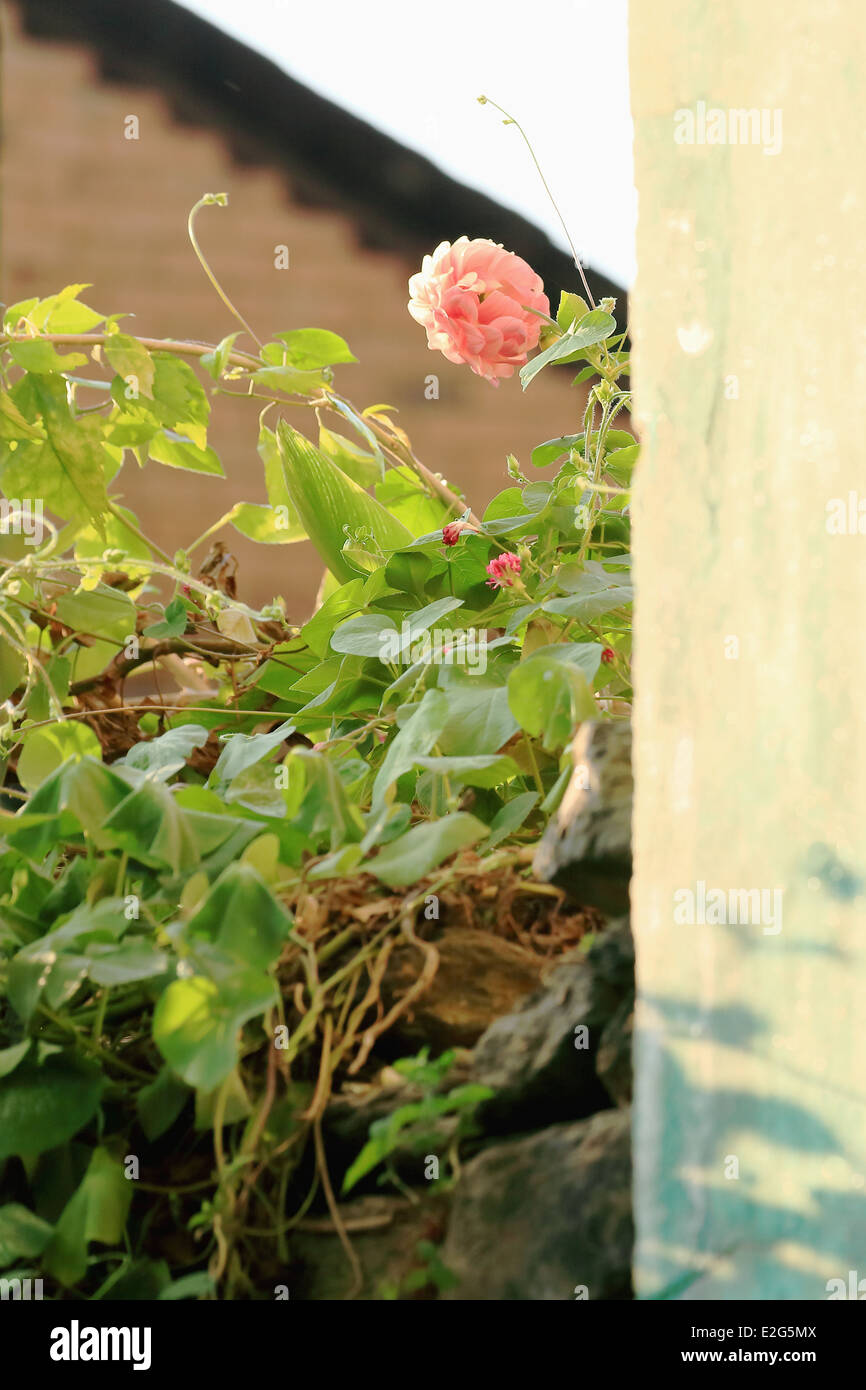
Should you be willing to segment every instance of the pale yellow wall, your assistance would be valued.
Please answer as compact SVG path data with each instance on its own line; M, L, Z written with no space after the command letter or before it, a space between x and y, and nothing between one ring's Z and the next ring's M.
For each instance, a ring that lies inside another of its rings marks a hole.
M639 200L638 281L632 309L636 401L644 446L636 502L636 795L633 906L640 994L635 1127L638 1295L655 1296L685 1272L706 1270L681 1297L827 1298L827 1279L866 1278L866 1071L863 1038L866 1003L866 450L862 444L866 373L866 158L866 16L861 6L829 0L632 1L630 58ZM756 925L676 925L673 894L702 880L711 888L782 888L782 931ZM781 149L765 155L761 145L675 144L675 112L703 100L711 107L781 111ZM863 500L863 534L829 534L826 504L853 491Z

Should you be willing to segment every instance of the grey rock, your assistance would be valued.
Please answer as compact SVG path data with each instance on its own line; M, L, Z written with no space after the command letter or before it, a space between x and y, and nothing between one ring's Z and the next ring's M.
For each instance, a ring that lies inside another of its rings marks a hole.
M631 724L624 720L592 721L583 722L571 746L574 770L557 813L540 843L533 863L537 878L560 885L578 902L616 916L628 910L631 869L631 815L633 788L631 765Z
M633 996L624 1000L603 1029L596 1059L596 1072L609 1095L620 1106L631 1105L633 1093L633 1067L632 1054L634 1015L634 1000Z
M525 999L516 1011L493 1022L475 1048L471 1079L494 1088L495 1095L479 1107L477 1119L486 1133L514 1133L561 1121L582 1118L623 1100L630 1087L629 1021L634 1001L634 955L629 923L625 921L609 926L587 953L574 952L551 972L544 987ZM600 1076L597 1063L604 1053L604 1074ZM575 1032L585 1026L586 1034Z
M511 1300L554 1301L573 1300L584 1285L591 1300L631 1298L630 1267L632 1248L630 1113L626 1110L607 1110L582 1121L552 1126L542 1132L492 1145L465 1165L456 1189L441 1258L459 1282L443 1296L450 1300Z

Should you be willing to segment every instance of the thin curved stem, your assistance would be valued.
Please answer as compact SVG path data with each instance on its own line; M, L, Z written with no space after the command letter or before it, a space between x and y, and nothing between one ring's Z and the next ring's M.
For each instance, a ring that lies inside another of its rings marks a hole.
M194 223L197 213L205 206L226 206L228 201L227 194L205 194L191 209L188 220L188 235L194 251L208 279L224 304L244 329L261 348L262 342L240 312L225 293L203 254L196 237L194 229Z
M583 285L592 308L597 308L590 289L577 251L559 207L548 184L530 141L519 122L497 103L486 96L478 97L480 104L490 104L506 118L505 123L514 125L524 140L550 202L559 220L572 253L574 263L579 272Z

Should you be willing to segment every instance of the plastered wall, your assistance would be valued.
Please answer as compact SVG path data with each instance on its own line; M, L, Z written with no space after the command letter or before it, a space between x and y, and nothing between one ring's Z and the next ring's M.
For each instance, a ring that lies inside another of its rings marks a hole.
M637 419L644 443L635 507L637 595L635 872L632 896L639 990L635 1121L636 1286L639 1297L821 1299L866 1284L866 732L866 457L861 420L866 393L866 168L861 141L866 107L866 26L860 7L827 0L734 0L719 6L700 0L631 0L630 55L639 202L638 279L632 312Z

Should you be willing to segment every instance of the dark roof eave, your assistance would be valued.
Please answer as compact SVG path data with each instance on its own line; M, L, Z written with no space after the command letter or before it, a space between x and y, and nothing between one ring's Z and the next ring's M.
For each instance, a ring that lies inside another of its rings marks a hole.
M400 253L413 263L440 241L463 235L488 237L521 254L543 278L554 300L556 288L580 289L575 265L532 222L445 174L430 161L294 79L277 64L171 0L142 0L119 8L115 0L15 0L25 30L31 37L82 42L94 49L103 80L161 89L176 120L217 129L237 161L282 169L290 181L292 196L313 205L337 208L351 215L363 244ZM595 298L614 294L625 310L623 290L590 267L585 272Z

